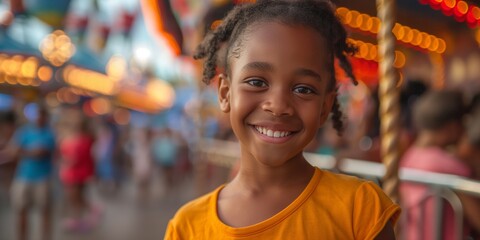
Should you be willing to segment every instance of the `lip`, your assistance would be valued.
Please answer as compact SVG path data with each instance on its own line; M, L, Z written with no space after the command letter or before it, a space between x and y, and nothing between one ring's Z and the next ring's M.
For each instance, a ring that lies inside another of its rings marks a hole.
M284 128L273 127L269 127L264 125L250 125L250 126L256 135L262 140L268 143L279 144L287 142L290 139L296 134L296 131L285 130ZM286 136L280 137L270 137L266 135L259 132L256 128L256 126L260 126L273 130L277 131L281 131L290 132L290 134Z

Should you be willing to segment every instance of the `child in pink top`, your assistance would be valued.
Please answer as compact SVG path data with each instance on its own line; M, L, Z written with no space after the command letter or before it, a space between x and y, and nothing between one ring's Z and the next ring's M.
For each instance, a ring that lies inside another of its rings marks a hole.
M444 91L432 91L427 93L418 100L413 110L413 122L418 131L417 139L404 155L400 163L402 167L437 173L450 174L465 177L472 177L472 171L466 164L449 153L447 149L458 142L463 133L463 120L465 109L461 92L442 90ZM413 240L434 239L434 230L436 207L435 201L429 192L433 189L427 185L403 182L400 188L407 224L406 239ZM444 201L440 235L442 240L457 239L455 235L463 231L465 239L468 227L480 228L480 212L478 200L470 196L456 192L462 203L463 213L466 219L465 229L457 229L455 225L454 212L450 204Z
M92 136L85 134L81 134L79 135L70 137L62 141L60 149L63 159L63 161L60 173L60 178L63 183L67 185L85 184L88 180L92 177L94 169L94 163L92 155L91 150L94 140Z
M90 229L94 225L98 217L98 209L92 209L89 202L86 198L85 189L88 183L94 175L94 160L92 156L92 147L94 143L94 137L88 130L88 120L83 116L79 116L71 118L70 126L70 131L60 143L60 154L61 158L60 179L63 185L66 196L67 206L69 211L68 216L65 220L64 224L66 229L72 231L82 231ZM77 114L81 113L73 111Z

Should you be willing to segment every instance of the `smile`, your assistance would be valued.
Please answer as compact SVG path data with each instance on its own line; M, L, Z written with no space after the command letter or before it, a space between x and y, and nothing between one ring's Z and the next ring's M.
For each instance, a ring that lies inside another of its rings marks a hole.
M270 137L276 138L280 138L288 136L292 134L292 132L284 131L274 131L274 130L259 126L254 126L254 127L257 131L263 135Z

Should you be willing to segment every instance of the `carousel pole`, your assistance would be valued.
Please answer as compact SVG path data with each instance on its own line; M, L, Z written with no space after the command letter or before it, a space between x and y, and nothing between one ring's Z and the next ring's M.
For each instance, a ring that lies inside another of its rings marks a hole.
M380 109L379 111L381 123L381 154L386 170L383 180L383 188L387 195L395 202L399 203L399 191L398 193L399 183L398 170L400 154L399 143L400 130L399 125L399 91L396 84L398 80L396 71L393 66L395 58L395 38L392 30L395 23L395 17L394 13L396 0L377 0L377 9L378 17L381 21L381 25L378 34L379 76L379 89Z

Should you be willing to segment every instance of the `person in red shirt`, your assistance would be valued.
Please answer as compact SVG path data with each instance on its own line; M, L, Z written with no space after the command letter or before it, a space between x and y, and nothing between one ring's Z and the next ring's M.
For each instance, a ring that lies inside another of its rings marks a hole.
M73 231L81 231L90 229L95 223L98 210L92 207L87 198L85 192L86 187L93 176L94 172L94 160L92 154L92 147L94 143L94 137L90 132L87 118L83 116L73 117L67 127L69 129L60 143L60 155L61 159L60 170L60 179L64 187L66 197L68 213L64 223L66 229Z

